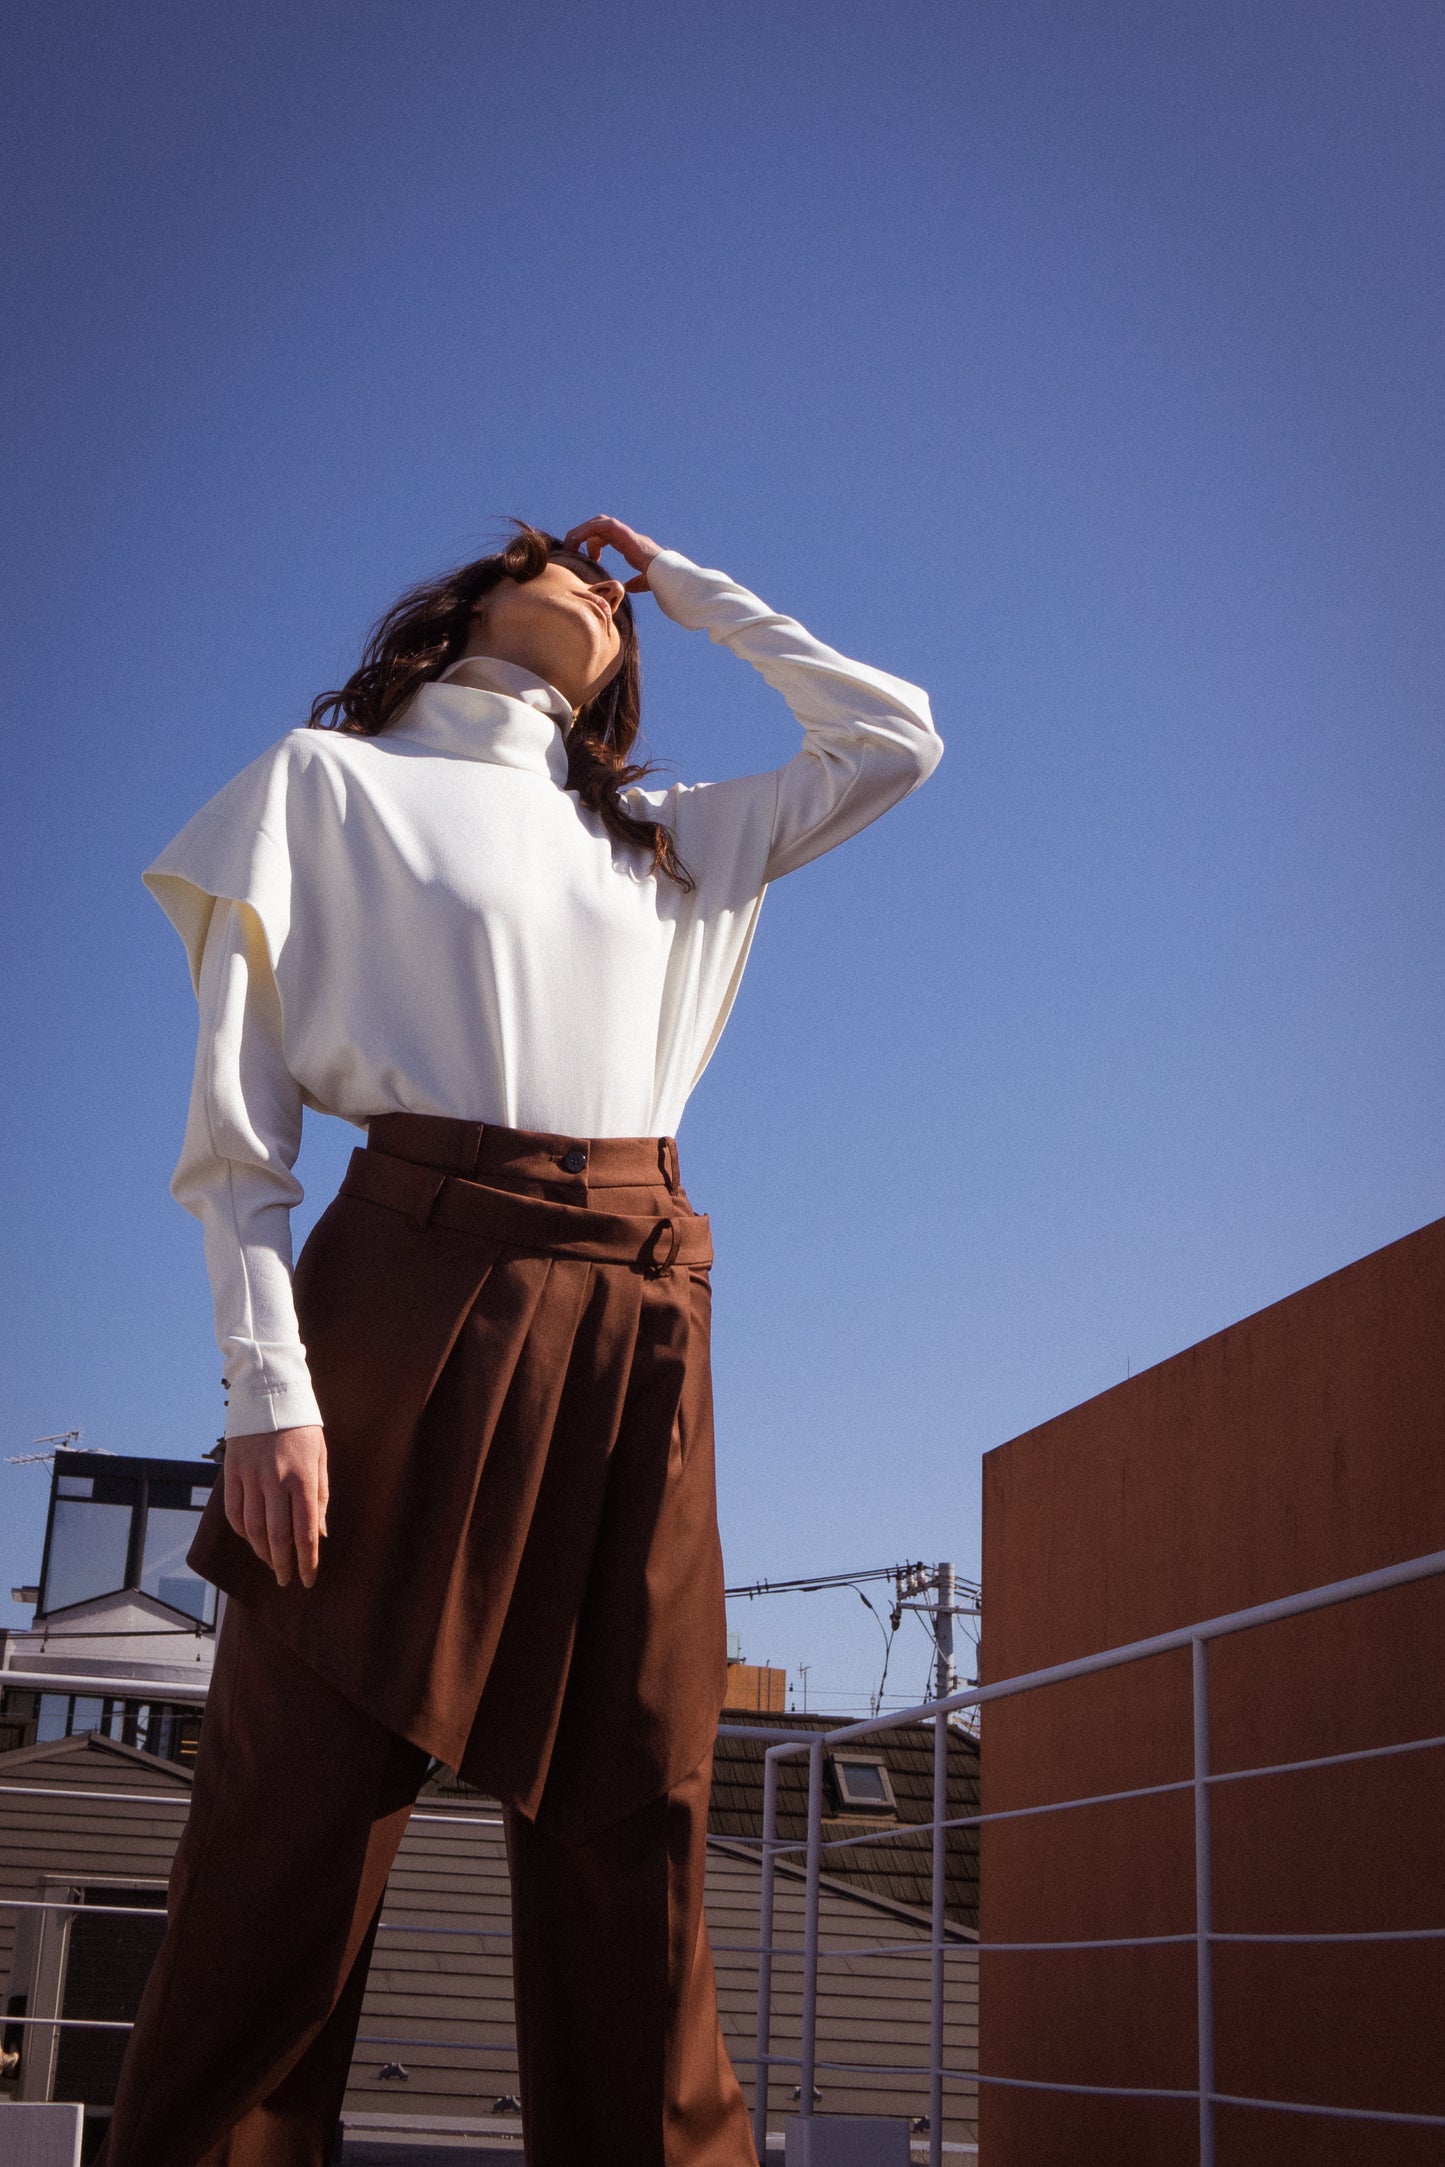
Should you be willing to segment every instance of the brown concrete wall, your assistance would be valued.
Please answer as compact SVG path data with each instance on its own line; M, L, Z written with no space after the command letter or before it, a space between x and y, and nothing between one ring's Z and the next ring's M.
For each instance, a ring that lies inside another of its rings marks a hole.
M785 1710L787 1675L785 1668L753 1665L731 1660L728 1665L724 1712L739 1711L762 1713L781 1712Z
M984 1682L1069 1659L1445 1547L1445 1220L1438 1221L996 1450L984 1458ZM1445 1751L1436 1749L1321 1771L1214 1786L1215 1924L1222 1931L1294 1932L1445 1926ZM1220 1949L1216 1957L1218 2088L1235 2094L1445 2115L1445 1943ZM1210 1656L1214 1767L1220 1771L1445 1734L1445 1582L1439 1579L1217 1643ZM1195 2080L1194 1950L1188 1944L1151 1950L982 1955L980 2069L1063 2082L1187 2086ZM1192 1801L1184 1794L986 1826L981 1853L981 1939L1014 1940L1177 1933L1194 1927ZM981 1762L985 1812L1189 1777L1192 1764L1188 1652L988 1707ZM981 2167L1171 2167L1198 2159L1193 2104L1103 2100L982 2087ZM1220 2167L1440 2167L1443 2132L1221 2107L1218 2122Z

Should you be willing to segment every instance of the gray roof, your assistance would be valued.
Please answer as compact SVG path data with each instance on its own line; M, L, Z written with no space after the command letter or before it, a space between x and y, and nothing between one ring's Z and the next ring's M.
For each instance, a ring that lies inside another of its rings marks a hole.
M836 1798L825 1785L823 1871L836 1886L891 1899L928 1916L931 1905L931 1845L927 1836L884 1838L881 1831L933 1819L933 1726L912 1724L861 1738L845 1750L884 1761L898 1807L896 1817L835 1811ZM762 1716L728 1709L716 1748L709 1828L714 1835L758 1839L762 1833L763 1768L767 1739L733 1735L730 1726L760 1726L817 1733L839 1728L842 1718L811 1715ZM952 1924L978 1931L978 1828L952 1828L945 1833L946 1916ZM949 1729L946 1793L949 1819L979 1813L979 1741L971 1734L953 1725ZM806 1837L807 1755L783 1756L778 1781L778 1838L801 1845ZM880 1840L851 1840L875 1832Z

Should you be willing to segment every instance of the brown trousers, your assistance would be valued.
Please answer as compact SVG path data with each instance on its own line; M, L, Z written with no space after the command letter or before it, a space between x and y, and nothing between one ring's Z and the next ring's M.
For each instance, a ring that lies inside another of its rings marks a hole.
M297 1264L297 1311L328 1434L331 1527L315 1587L279 1589L211 1501L190 1557L229 1594L188 1823L173 1869L167 1936L142 2002L102 2160L119 2167L324 2167L334 2139L386 1876L432 1755L502 1798L512 1882L517 2031L527 2167L756 2167L744 2104L721 2037L702 1903L711 1744L723 1697L725 1638L713 1471L707 1229L680 1189L670 1139L571 1140L400 1114L379 1119Z

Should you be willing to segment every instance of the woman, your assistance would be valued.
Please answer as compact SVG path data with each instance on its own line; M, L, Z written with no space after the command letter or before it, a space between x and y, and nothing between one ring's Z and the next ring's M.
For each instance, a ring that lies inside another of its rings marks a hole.
M145 876L187 943L201 1010L194 1092L174 1193L202 1221L229 1391L224 1471L190 1555L228 1595L188 1824L172 1873L168 1930L130 2044L105 2157L109 2167L321 2167L331 2154L386 1874L433 1756L502 1799L511 1872L518 2050L528 2167L755 2167L745 2108L721 2038L701 1897L712 1742L725 1690L724 1602L713 1480L708 1227L680 1188L673 1133L734 1000L766 884L850 836L926 778L942 750L921 691L842 657L735 585L608 517L554 538L523 527L508 548L404 598L377 627L357 674L200 812ZM640 707L633 592L750 661L792 706L804 743L780 770L720 784L644 789L631 753ZM367 1138L291 1275L289 1221L304 1105L355 1121ZM625 587L600 566L608 546L633 570Z

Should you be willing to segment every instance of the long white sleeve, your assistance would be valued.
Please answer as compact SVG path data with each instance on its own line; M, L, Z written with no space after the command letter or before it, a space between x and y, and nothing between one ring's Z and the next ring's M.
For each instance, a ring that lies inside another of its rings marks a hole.
M764 878L769 881L802 866L866 826L928 778L943 753L925 692L904 681L842 655L718 571L703 569L672 551L663 551L649 566L649 583L665 613L689 629L699 629L752 665L785 699L805 733L803 746L782 769L735 783L709 786L721 813L738 795L771 787L775 792Z
M173 1196L201 1222L220 1347L229 1384L228 1437L320 1422L292 1298L290 1212L303 1193L292 1171L301 1140L302 1098L283 1053L281 1002L262 930L254 911L239 902L220 900L212 911L201 960L197 1056L184 1144L171 1186Z

